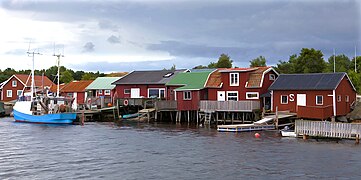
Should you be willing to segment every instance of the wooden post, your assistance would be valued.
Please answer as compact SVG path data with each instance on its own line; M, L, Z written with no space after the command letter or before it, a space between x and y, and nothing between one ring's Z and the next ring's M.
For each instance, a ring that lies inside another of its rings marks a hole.
M198 125L199 122L199 113L197 109L196 114L196 119Z
M117 111L118 119L120 119L120 112L119 103L119 99L115 100L117 101L116 106L117 104Z
M182 111L180 111L179 116L179 122L181 122Z
M155 121L159 120L158 119L158 111L155 111Z
M308 135L304 134L303 135L303 140L307 140L308 139Z
M276 110L275 119L275 128L278 129L278 106L276 106Z
M85 115L84 110L82 112L81 125L84 126L85 119Z
M355 144L359 144L360 140L360 134L357 134L356 136L356 140Z
M189 124L190 121L190 111L187 111L187 118Z
M233 124L234 118L234 113L232 111L231 118L231 124Z
M172 123L173 121L172 111L168 111L170 112L170 117Z
M216 125L218 125L218 110L216 113Z

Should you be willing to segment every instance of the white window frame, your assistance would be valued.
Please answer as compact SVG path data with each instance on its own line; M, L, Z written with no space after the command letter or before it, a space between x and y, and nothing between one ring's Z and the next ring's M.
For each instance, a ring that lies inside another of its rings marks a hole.
M104 90L104 95L110 95L111 93L111 91L109 90Z
M22 96L20 95L24 92L21 90L17 90L17 96Z
M348 102L349 102L349 96L347 94L345 97L345 101Z
M342 97L343 96L339 95L337 97L337 102L341 102L342 101Z
M280 100L281 104L288 104L288 95L281 95L280 97L281 99ZM285 103L282 101L282 97L286 97L286 102Z
M13 97L12 92L12 90L8 90L6 91L7 93L6 92L7 97Z
M158 94L159 94L158 98L165 98L166 95L165 88L148 88L148 96L146 97L150 98L149 93L150 90L158 90ZM164 92L164 97L160 97L161 95L161 90L165 91Z
M239 73L230 73L229 76L229 80L230 86L239 86ZM232 77L234 74L234 81L236 82L232 82Z
M131 93L131 90L129 89L124 89L123 92L125 94L129 94ZM128 92L126 93L126 90L128 90Z
M16 80L12 80L12 87L17 87L17 81Z
M183 100L191 100L192 99L192 95L191 91L183 91Z
M269 80L274 81L276 78L275 74L269 74Z
M257 92L246 92L246 99L259 99L259 93ZM249 97L247 96L251 94L255 94L258 96L254 97Z
M235 97L238 99L236 101L240 100L239 99L239 92L237 91L227 91L226 94L227 95L226 98L227 101L232 101L234 100L229 100L229 97ZM230 93L235 93L238 95L236 96L229 96Z
M321 95L316 95L316 105L323 105L323 96ZM321 103L318 103L318 97L321 97Z
M103 90L99 89L101 90L98 90L98 94L103 94Z

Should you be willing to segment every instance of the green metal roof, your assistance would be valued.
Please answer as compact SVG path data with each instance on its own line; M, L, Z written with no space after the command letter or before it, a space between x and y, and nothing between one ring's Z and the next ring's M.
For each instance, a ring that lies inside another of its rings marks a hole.
M165 85L170 86L183 86L176 89L175 88L176 91L195 90L199 90L204 88L209 75L215 70L204 70L206 71L187 72L178 73L178 74Z
M95 79L90 85L86 87L86 90L96 90L100 89L105 90L110 90L115 88L115 85L112 85L110 84L117 80L121 78L119 77L99 77Z

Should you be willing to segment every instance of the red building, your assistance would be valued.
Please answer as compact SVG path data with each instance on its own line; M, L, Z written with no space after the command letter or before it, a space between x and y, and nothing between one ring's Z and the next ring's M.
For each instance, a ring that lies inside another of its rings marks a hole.
M275 111L277 106L278 111L288 111L296 113L299 118L319 119L324 120L334 116L343 116L350 112L350 106L356 101L356 91L352 83L346 73L318 73L314 74L281 74L276 81L270 86L269 90L271 90L272 98L272 110Z
M60 90L60 95L65 97L74 98L75 100L73 103L73 109L76 109L78 105L84 105L87 97L86 88L87 87L94 81L92 80L82 80L80 81L73 81L67 84L62 88Z
M171 80L175 74L186 70L158 70L154 71L135 71L131 72L125 76L111 84L116 86L116 93L118 98L156 98L165 99L169 98L170 94L167 94L166 88L165 84Z
M279 74L271 67L255 67L253 68L234 68L220 69L216 72L211 75L207 83L207 87L209 88L207 96L208 96L208 100L225 101L240 101L242 100L259 101L262 99L262 106L270 107L271 101L270 95L268 92L268 87L275 81Z
M30 91L31 85L31 79L29 75L20 74L16 74L12 76L9 79L3 83L0 89L1 89L1 100L6 102L14 100L16 100L19 95L23 94L23 92L25 92ZM34 83L35 89L36 91L40 91L44 89L51 89L49 88L55 84L47 77L45 76L34 76Z

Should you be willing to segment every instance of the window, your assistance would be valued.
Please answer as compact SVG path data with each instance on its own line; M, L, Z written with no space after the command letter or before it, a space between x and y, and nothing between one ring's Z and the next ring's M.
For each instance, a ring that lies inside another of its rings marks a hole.
M98 94L103 94L103 90L98 90Z
M239 73L230 73L230 86L239 86Z
M246 99L259 99L259 93L257 92L246 92Z
M347 94L345 97L345 101L348 102L349 102L349 96Z
M316 98L316 105L323 105L323 96L321 95L317 95Z
M124 94L130 94L131 90L130 92L130 89L124 89Z
M17 87L17 82L18 81L14 80L12 82L12 87Z
M230 101L238 101L238 92L236 91L228 91L227 94L227 100Z
M164 98L165 96L165 89L163 88L149 88L148 91L148 97L151 98Z
M21 96L23 91L21 90L17 90L17 96Z
M281 104L288 104L288 96L286 95L281 95Z
M341 95L338 95L337 97L337 101L340 102L341 102Z
M273 74L269 74L269 80L275 80L276 78L277 77Z
M106 95L110 95L110 90L104 90L104 94Z
M69 97L73 97L73 93L67 93L68 98Z
M184 91L183 94L183 100L191 100L192 96L191 98L191 92L189 91Z
M12 97L12 90L7 90L7 97Z

